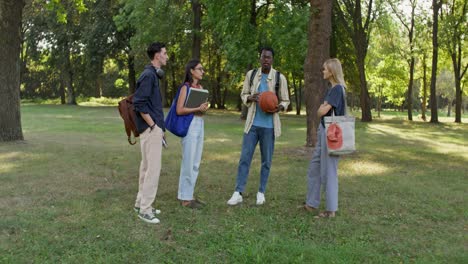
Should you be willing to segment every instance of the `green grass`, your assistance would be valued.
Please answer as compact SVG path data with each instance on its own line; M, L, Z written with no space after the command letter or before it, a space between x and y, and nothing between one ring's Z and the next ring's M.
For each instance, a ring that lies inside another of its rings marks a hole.
M168 134L169 149L163 151L163 167L155 206L162 210L161 224L151 225L138 220L132 209L137 190L138 168L140 158L139 145L128 146L122 122L115 107L96 107L45 105L24 105L21 110L25 142L0 143L0 263L283 263L467 263L466 208L468 145L468 125L451 123L433 124L406 121L390 116L367 123L357 122L357 153L343 158L339 166L340 184L338 216L334 219L318 219L296 208L304 201L306 190L306 176L311 150L305 147L305 116L282 116L283 136L277 140L272 170L266 194L267 204L262 207L255 206L255 196L259 180L259 152L255 155L243 205L229 208L226 203L233 191L244 124L235 112L210 111L205 120L205 146L196 195L208 204L203 210L195 211L180 207L177 194L181 146L178 138Z

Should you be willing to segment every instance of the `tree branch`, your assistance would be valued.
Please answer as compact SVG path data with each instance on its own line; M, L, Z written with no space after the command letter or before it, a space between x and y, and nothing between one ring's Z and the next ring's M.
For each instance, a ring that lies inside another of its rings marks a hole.
M350 36L352 37L353 33L353 31L345 19L343 11L341 9L341 4L340 6L339 1L337 1L336 8L339 17L344 27ZM345 5L346 7L346 1L343 1Z
M403 25L409 32L410 30L407 24L403 19L401 13L396 10L396 8L392 2L389 2L389 4L394 13Z

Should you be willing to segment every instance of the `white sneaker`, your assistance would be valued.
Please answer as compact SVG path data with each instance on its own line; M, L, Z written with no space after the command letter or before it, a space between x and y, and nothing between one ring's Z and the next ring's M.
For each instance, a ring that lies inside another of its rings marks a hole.
M158 209L152 208L152 213L155 214L159 214L162 212ZM140 208L138 207L134 207L134 211L137 213L139 213Z
M155 224L160 223L160 221L159 219L155 217L153 213L143 214L139 213L138 216L140 219L148 223Z
M258 192L257 195L257 199L256 204L259 205L263 205L265 202L265 198L264 193Z
M230 205L236 205L242 202L243 200L242 195L238 192L234 192L232 196L228 201L227 204Z

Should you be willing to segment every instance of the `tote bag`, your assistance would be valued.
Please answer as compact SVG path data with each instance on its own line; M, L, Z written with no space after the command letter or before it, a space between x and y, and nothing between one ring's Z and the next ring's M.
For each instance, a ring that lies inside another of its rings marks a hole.
M175 135L179 137L184 137L187 135L190 124L193 119L194 115L193 113L186 115L178 115L176 111L177 103L179 96L181 90L184 85L189 89L189 84L183 84L178 90L167 115L165 121L165 128Z
M347 107L344 87L342 87L343 91L343 97L345 105L345 116L335 116L334 109L332 112L332 116L328 116L324 117L326 132L327 147L329 155L335 155L337 156L354 153L356 149L355 146L355 116L347 116Z

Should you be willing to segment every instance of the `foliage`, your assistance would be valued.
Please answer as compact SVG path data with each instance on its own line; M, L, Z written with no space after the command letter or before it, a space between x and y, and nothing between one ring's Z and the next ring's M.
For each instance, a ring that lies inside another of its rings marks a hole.
M21 98L58 98L65 87L66 58L69 58L72 77L72 85L77 96L88 97L119 97L127 94L132 75L138 75L148 61L145 51L148 44L154 41L162 41L168 43L169 63L165 69L167 74L163 84L165 101L170 102L183 77L184 65L191 57L192 33L192 13L190 1L144 0L76 0L58 1L32 0L26 7L23 21L22 72ZM307 25L309 17L309 1L288 1L272 0L266 1L202 0L202 28L200 32L202 39L201 60L207 70L203 83L204 87L210 90L217 99L211 103L220 108L233 105L238 101L239 88L247 70L258 65L258 47L265 45L272 46L276 52L274 67L284 73L291 88L294 82L300 88L303 81L303 68L307 47ZM373 82L387 82L407 68L402 62L408 60L409 52L406 34L398 24L398 19L382 1L372 1L373 5L367 30L368 46L371 56L366 58L364 68L369 82L371 95L375 97ZM348 23L339 20L338 6L344 11L350 9L354 1L336 1L332 19L333 33L331 41L331 54L342 61L352 105L359 105L361 86L354 43L347 30ZM415 41L413 53L416 57L415 88L422 83L422 58L431 59L430 31L426 29L431 24L428 4L423 1L416 1ZM460 16L460 1L456 0L457 7L453 15L448 12L452 2L443 5L445 19L441 23L441 37L444 41L442 47L446 49L452 28ZM407 77L399 76L396 82L386 86L388 90L387 104L397 108L402 102L400 81ZM391 0L400 12L408 1L404 0ZM367 15L370 1L361 1L363 19ZM461 83L462 87L466 86L467 78L462 78ZM402 12L404 21L408 21L408 13ZM449 58L449 53L443 52L442 57ZM466 52L466 45L462 42L461 48ZM346 21L353 21L348 13ZM468 93L467 89L462 89L464 94ZM378 71L386 71L383 76Z

